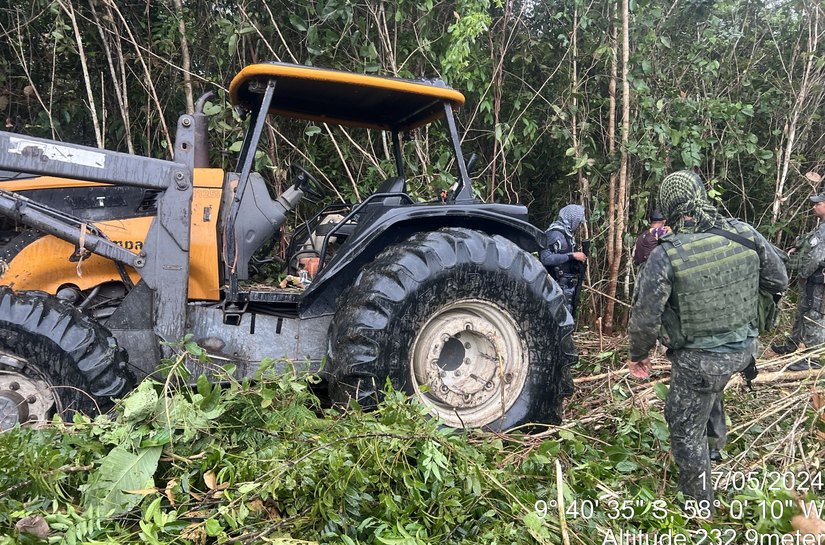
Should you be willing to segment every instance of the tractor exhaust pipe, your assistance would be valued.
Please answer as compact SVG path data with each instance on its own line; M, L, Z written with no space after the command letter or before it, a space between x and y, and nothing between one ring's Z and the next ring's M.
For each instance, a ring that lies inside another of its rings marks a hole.
M202 112L207 99L214 95L213 91L209 91L198 98L195 105L195 110L193 114L194 122L194 168L209 168L209 149L208 126L208 117Z

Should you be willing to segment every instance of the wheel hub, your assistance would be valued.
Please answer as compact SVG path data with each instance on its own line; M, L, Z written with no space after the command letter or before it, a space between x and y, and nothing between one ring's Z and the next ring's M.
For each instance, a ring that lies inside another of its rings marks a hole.
M26 376L20 373L0 370L0 432L8 430L16 425L31 422L45 422L54 408L59 409L56 397L52 389L46 380ZM4 359L11 356L4 354Z
M0 390L0 431L8 430L18 423L26 422L29 418L28 404L25 398L16 392L8 390Z
M413 343L411 372L414 388L424 402L433 408L436 414L453 427L481 427L502 416L516 400L526 380L529 357L526 345L512 316L505 310L492 303L478 300L464 300L452 303L439 310L423 327Z

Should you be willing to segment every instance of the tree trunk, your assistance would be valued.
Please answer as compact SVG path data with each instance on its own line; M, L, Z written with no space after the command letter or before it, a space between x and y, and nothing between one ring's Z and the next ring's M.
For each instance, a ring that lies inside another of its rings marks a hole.
M174 0L176 14L178 18L178 29L180 34L180 38L183 78L187 111L190 114L194 113L194 109L193 90L191 76L191 63L183 8L181 0Z
M808 19L808 36L804 70L789 117L784 128L784 146L779 150L775 188L775 195L772 207L772 223L776 223L780 218L782 204L785 200L785 187L797 138L798 125L801 116L810 104L810 96L812 87L821 85L825 79L825 72L820 63L821 59L818 55L818 45L820 37L820 30L819 25L822 12L822 7L814 5ZM791 87L793 82L789 81Z
M69 18L75 37L83 75L85 87L87 92L88 106L91 114L93 127L95 132L96 141L98 148L104 148L103 137L99 120L98 119L96 106L84 48L82 38L72 3L69 1L64 4L63 1L59 1L60 6Z
M612 28L611 39L611 55L609 89L609 99L608 142L608 156L610 161L614 161L616 137L616 87L618 75L618 27L614 24ZM607 244L606 252L607 256L607 269L611 269L616 258L615 250L616 216L616 198L618 177L617 172L612 171L609 178L607 216L608 225ZM614 2L611 8L611 20L616 22L618 13L618 2ZM613 303L610 302L612 315Z
M630 128L630 93L628 77L629 67L629 0L622 0L622 104L621 156L617 192L617 206L616 210L613 251L609 271L606 309L603 327L606 334L612 335L614 325L614 301L610 298L615 298L619 272L623 251L623 238L625 230L625 223L627 192L627 184L628 162L627 146Z

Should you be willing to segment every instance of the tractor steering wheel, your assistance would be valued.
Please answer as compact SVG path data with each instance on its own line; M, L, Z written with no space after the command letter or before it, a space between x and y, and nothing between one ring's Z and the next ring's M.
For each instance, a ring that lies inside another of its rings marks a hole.
M307 195L316 199L323 199L327 193L323 185L311 174L304 168L296 163L290 166L290 172L294 187L302 190Z

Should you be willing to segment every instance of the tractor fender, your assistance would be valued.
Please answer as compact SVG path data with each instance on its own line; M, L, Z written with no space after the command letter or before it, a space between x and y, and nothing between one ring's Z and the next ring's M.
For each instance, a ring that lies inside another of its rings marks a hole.
M388 246L407 239L418 233L436 231L445 227L459 227L476 230L491 235L499 235L511 241L527 253L538 252L546 246L546 238L544 232L526 221L527 209L521 205L498 204L480 205L446 205L429 203L402 207L382 207L371 215L374 219L357 230L307 288L304 295L301 311L302 318L335 312L336 299L351 283L363 266L369 263Z

